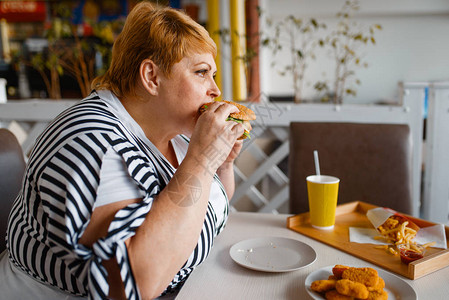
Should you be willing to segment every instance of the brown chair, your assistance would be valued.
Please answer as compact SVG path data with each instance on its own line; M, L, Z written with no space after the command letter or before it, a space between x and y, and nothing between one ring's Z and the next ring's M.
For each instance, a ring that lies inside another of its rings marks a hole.
M338 204L356 201L362 201L389 208L412 215L412 146L409 125L397 124L381 124L293 122L290 126L290 149L288 167L290 182L290 213L297 214L309 211L306 181L306 176L316 174L315 169L313 151L318 150L321 174L335 176L340 178Z
M13 202L17 196L20 189L25 168L25 163L22 149L17 139L13 133L6 129L0 127L0 206L0 253L6 248L6 244L5 240L8 218Z

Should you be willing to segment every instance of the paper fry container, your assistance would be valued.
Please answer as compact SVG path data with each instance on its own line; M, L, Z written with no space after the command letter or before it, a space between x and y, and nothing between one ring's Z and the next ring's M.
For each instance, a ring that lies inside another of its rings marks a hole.
M366 213L367 217L376 229L380 226L385 223L385 222L389 217L395 215L393 216L399 217L401 225L404 221L408 221L407 227L411 228L417 231L421 228L415 224L415 223L405 216L391 209L387 208L378 207L370 210Z

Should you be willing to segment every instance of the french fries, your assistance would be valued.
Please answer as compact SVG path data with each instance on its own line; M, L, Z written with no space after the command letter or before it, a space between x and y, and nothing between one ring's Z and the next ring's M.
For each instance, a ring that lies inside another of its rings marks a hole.
M399 253L392 245L378 245L380 246L376 246L374 247L378 249L382 249L384 250L388 253L396 256L400 254Z
M397 214L391 216L381 225L377 229L381 235L374 238L377 239L382 239L386 241L392 245L385 245L376 247L376 248L383 249L389 253L395 255L400 255L396 248L396 245L404 244L406 250L419 251L417 244L413 239L414 239L416 235L419 228L416 224L410 222L405 218ZM433 242L422 245L424 248L431 247L436 244Z
M431 242L421 245L425 248L432 247L437 243L434 241L432 242Z
M423 245L418 244L415 240L416 235L421 228L413 222L413 218L409 218L393 210L386 208L377 207L369 210L367 213L367 217L380 234L373 239L385 241L388 245L374 246L375 248L384 250L388 253L396 256L400 256L404 262L403 257L407 254L407 262L418 259L417 257L424 255L426 248L435 246L436 242L427 243Z
M386 220L385 223L378 227L378 231L381 233L381 237L385 239L389 242L396 245L399 244L406 244L415 243L411 240L416 236L417 230L407 226L409 222L395 215L393 215Z

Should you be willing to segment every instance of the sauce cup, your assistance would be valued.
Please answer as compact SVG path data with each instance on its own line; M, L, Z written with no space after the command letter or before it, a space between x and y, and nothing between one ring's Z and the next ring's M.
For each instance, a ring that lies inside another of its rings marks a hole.
M399 244L397 246L400 256L402 262L408 265L410 262L423 258L426 251L426 248L421 245L417 244Z

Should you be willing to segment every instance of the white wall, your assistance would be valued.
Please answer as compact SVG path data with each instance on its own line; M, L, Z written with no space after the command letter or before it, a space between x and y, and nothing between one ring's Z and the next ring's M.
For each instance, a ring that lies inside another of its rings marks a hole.
M357 97L345 97L345 103L372 103L380 101L398 101L398 81L449 81L449 1L445 0L366 0L360 2L361 8L354 19L359 23L368 25L379 23L384 29L375 33L377 44L360 50L370 67L357 70L356 77L361 80L361 85L357 87ZM336 23L335 13L339 11L345 0L261 0L260 4L263 10L275 20L279 20L290 14L306 19L310 17L314 17L329 25ZM273 58L268 48L262 48L261 61L261 79L262 91L269 95L293 95L292 79L285 76L280 76L270 65ZM313 83L324 78L333 81L334 61L320 57L317 61L311 63L306 72L307 82ZM288 63L289 55L276 56L277 63ZM305 91L305 98L315 96L315 92L310 85Z

